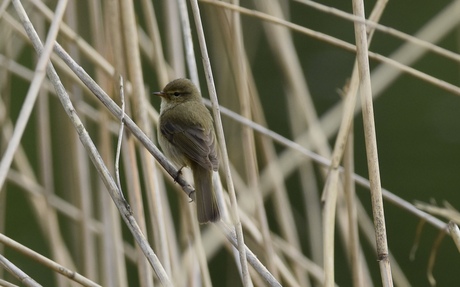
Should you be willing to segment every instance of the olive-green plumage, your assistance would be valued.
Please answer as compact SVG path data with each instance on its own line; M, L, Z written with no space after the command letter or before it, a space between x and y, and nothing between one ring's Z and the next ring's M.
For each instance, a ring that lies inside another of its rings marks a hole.
M192 171L195 184L197 211L199 223L204 223L217 221L220 219L220 215L212 183L212 172L218 170L218 161L216 149L216 143L212 117L202 102L202 98L196 86L189 79L176 79L165 86L162 92L153 93L162 98L160 113L158 135L159 143L163 151L168 158L180 168L188 165Z

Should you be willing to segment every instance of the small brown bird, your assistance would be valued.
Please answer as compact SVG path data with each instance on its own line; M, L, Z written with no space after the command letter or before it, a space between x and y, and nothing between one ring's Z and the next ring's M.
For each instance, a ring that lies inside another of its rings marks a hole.
M197 211L199 223L214 222L220 220L220 215L212 182L212 172L218 170L218 160L216 150L216 145L215 134L213 126L213 120L210 113L203 104L201 95L195 85L189 79L176 79L165 86L163 91L154 93L162 98L160 111L158 135L159 143L166 156L175 164L179 167L189 166L192 171L195 184Z

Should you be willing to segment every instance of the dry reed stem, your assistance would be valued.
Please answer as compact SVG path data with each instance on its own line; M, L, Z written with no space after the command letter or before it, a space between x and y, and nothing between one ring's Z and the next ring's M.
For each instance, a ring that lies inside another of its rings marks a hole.
M0 279L0 282L1 286L6 287L19 287L18 285L12 284L9 282L2 279Z
M120 96L121 106L122 116L120 120L120 127L118 135L117 146L115 158L115 171L117 184L119 189L122 190L120 179L119 162L121 150L123 135L124 129L124 125L125 103L124 91L123 82L123 78L124 77L120 76Z
M388 256L388 247L382 196L378 156L375 127L372 96L369 61L368 54L368 44L365 25L360 23L355 23L355 33L357 52L357 59L360 83L359 90L363 107L364 134L365 136L366 150L370 183L371 198L377 247L377 257L379 262L381 273L383 286L393 286L390 263ZM363 1L357 0L353 0L353 11L358 17L365 18Z
M141 2L143 9L148 34L153 43L154 50L154 56L152 65L155 69L158 81L162 87L166 85L170 79L170 77L167 72L167 67L163 53L162 43L158 26L157 20L154 9L153 2L146 0L142 0ZM139 29L134 21L131 24L132 28ZM130 43L134 46L138 45L137 41ZM132 31L133 33L137 35L136 31ZM172 19L176 20L178 19L173 17ZM139 88L143 88L142 84ZM138 79L143 81L143 78ZM134 17L134 10L132 14Z
M339 173L338 169L332 169L330 172L324 187L323 194L327 200L324 201L323 214L323 253L324 285L326 287L332 287L335 283L335 258L334 254L335 236L335 222L336 208Z
M192 243L195 251L197 255L199 264L199 268L201 272L203 280L202 286L208 287L212 287L211 278L207 262L207 260L201 235L199 225L195 217L195 211L194 207L189 205L187 209L188 209L189 217L188 224L190 224L192 229L195 241Z
M345 188L348 216L349 239L348 243L350 248L349 249L350 262L352 266L354 286L363 286L362 267L360 263L359 245L359 241L356 218L355 199L354 184L352 178L353 172L353 149L351 145L354 143L352 139L348 140L349 135L352 131L354 114L354 108L356 105L356 98L358 90L359 77L358 76L358 64L355 62L350 80L346 87L344 108L343 113L343 117L334 146L333 154L331 156L331 165L329 168L328 180L337 181L338 179L337 169L346 150L349 152L348 159L348 164L345 169L346 181L344 184ZM376 5L371 14L371 20L377 21L383 12L384 5ZM333 245L332 248L325 246L325 258L334 258ZM332 201L332 196L327 197L331 192L335 193L339 190L325 188L324 197ZM366 31L370 34L367 45L369 47L374 30L372 26ZM329 268L333 269L333 262L329 264ZM347 168L352 169L350 172ZM333 232L333 229L328 232Z
M100 224L102 225L100 234L102 243L102 247L100 252L102 260L100 269L102 274L100 277L102 284L109 286L113 286L117 284L123 285L123 286L128 284L126 268L126 263L124 259L124 255L125 249L123 245L121 231L121 225L120 218L117 214L116 207L111 202L109 195L106 193L105 188L101 180L99 180L97 189L99 196L100 216L101 220ZM100 130L100 137L101 155L108 166L112 166L112 154L110 154L110 133L104 130ZM103 124L109 122L109 116L104 112L101 116L100 122Z
M99 285L78 273L67 268L51 260L19 243L4 235L0 233L0 242L13 249L29 257L43 265L66 277L75 282L79 283L84 286L90 286L95 287Z
M186 0L178 0L178 8L181 21L182 31L184 40L185 56L185 60L187 65L187 69L190 79L196 84L200 83L199 82L197 64L195 57L195 55L192 37L191 29L190 20L187 9Z
M39 284L19 268L2 255L0 255L0 264L23 284L26 286L31 287L40 287L43 286Z
M376 251L375 229L372 221L361 203L356 205L358 212L358 222L361 232L364 236L365 241ZM396 286L410 286L409 281L402 270L399 266L390 252L389 256L392 269L393 278ZM368 265L364 265L365 268ZM368 281L371 278L367 278Z
M212 109L214 117L218 140L222 154L224 170L226 177L228 191L230 195L231 205L231 219L234 225L236 236L238 242L237 247L239 253L243 285L247 287L252 285L248 270L248 266L245 247L242 227L238 212L238 205L230 169L229 161L225 139L216 91L210 62L207 50L199 8L196 0L191 0L191 4L197 31L200 48L209 92L212 104Z
M361 257L360 243L358 229L357 217L356 200L355 185L353 181L354 167L354 150L353 152L354 143L353 132L349 132L344 155L344 190L346 203L348 211L347 216L349 231L348 249L350 254L349 256L352 268L353 286L358 287L367 286L371 283L364 284L363 266L363 261ZM353 123L349 130L353 131Z
M133 115L135 115L134 119L142 130L148 134L151 134L152 128L148 122L145 102L146 98L143 81L143 77L137 33L137 24L135 19L134 2L123 0L120 2L122 29L125 51L124 49L127 68L126 72L133 88L132 97L130 97ZM140 153L141 166L146 175L144 178L145 187L149 194L153 193L154 199L152 202L154 215L152 219L155 223L153 226L155 231L155 243L157 244L155 249L163 266L164 266L167 275L171 277L171 270L166 237L165 217L161 203L161 193L156 189L153 175L157 172L157 168L146 150L142 149ZM136 217L140 224L141 229L146 235L147 232L143 198L141 192L140 184L138 188L132 189L133 201ZM144 258L139 257L139 274L141 286L146 287L153 286L153 280L151 272ZM134 144L131 144L133 159L133 166L137 166L134 149ZM134 173L133 178L137 179L140 173Z

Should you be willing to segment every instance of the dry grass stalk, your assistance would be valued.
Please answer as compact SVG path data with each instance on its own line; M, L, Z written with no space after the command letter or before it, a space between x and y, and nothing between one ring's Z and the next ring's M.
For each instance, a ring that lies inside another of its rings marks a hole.
M342 244L350 269L350 283L354 286L373 286L373 257L363 251L366 243L384 259L381 264L384 285L408 286L410 281L387 246L381 223L375 227L355 193L356 184L371 190L376 207L382 198L442 231L436 244L440 244L447 224L380 186L375 136L372 132L366 136L369 141L371 182L354 173L353 118L362 108L356 100L358 85L363 94L366 130L372 129L372 96L376 98L404 73L458 96L460 88L412 67L413 63L429 51L454 62L460 62L460 55L436 45L441 38L459 24L458 1L451 2L413 36L377 23L387 4L384 0L377 2L369 19L364 19L362 3L355 1L359 13L355 15L307 0L294 1L336 18L354 22L358 32L356 45L295 23L290 18L290 11L283 1L251 1L255 10L220 1L204 0L192 1L193 23L185 0L167 2L118 0L96 1L60 1L51 9L41 0L20 1L14 0L0 4L0 36L8 41L0 41L0 151L0 233L8 232L6 217L13 209L5 203L12 187L21 191L36 219L32 224L41 231L49 250L46 258L0 234L4 246L1 259L28 286L40 286L25 273L8 262L9 249L13 247L39 260L41 265L54 270L61 267L83 286L151 286L161 283L166 286L203 286L222 285L215 273L214 258L228 256L226 264L234 266L225 279L244 286L315 286L336 286L338 241ZM194 206L187 201L194 196L191 185L161 153L154 144L158 113L147 101L149 89L159 90L172 78L189 77L197 84L204 74L210 96L223 157L223 176L214 175L224 221L211 226L198 226ZM322 115L316 108L301 60L303 51L294 42L294 32L359 55L345 97ZM282 75L279 98L285 100L290 113L284 117L293 139L271 130L264 85L254 68L253 42L264 40L273 59L267 59ZM367 50L375 30L406 42L389 57ZM17 117L11 107L18 97L10 80L27 82L30 86ZM38 50L35 65L25 65L20 53L33 55L29 42ZM125 107L119 108L118 75L124 77ZM121 122L126 127L119 152L114 151ZM73 286L73 282L55 272L56 286ZM436 282L432 273L436 257L436 248L430 258L428 275L431 282ZM434 207L421 207L439 216L447 213ZM371 72L366 61L376 59L380 64ZM451 235L458 244L458 228L451 224ZM300 176L298 188L292 188L292 174ZM168 195L165 180L179 192ZM246 32L248 19L259 24ZM26 138L38 147L36 158ZM37 127L36 137L30 136L29 125ZM337 134L333 150L328 140ZM28 15L39 33L34 34ZM376 209L375 215L383 216L383 209ZM292 199L299 194L302 204ZM117 184L111 174L119 174ZM80 32L87 23L87 34ZM42 47L39 38L47 40ZM229 105L230 110L219 105Z

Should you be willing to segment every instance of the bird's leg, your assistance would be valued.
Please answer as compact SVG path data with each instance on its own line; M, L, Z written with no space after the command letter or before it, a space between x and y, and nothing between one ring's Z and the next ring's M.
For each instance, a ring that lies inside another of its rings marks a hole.
M179 168L175 177L174 178L174 182L177 182L178 177L182 175L182 170L185 166L184 164L183 166Z

